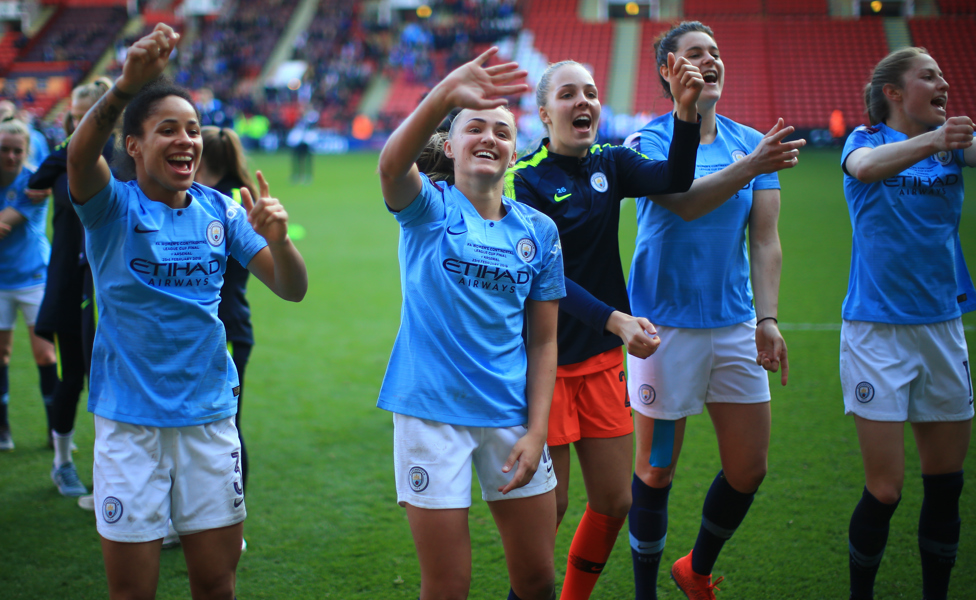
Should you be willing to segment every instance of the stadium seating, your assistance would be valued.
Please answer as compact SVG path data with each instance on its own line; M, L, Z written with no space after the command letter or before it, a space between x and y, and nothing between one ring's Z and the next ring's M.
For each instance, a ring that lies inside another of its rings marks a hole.
M806 15L825 16L829 14L828 0L765 0L764 6L766 15Z
M610 62L612 58L614 29L612 23L594 23L582 21L576 14L576 0L534 0L529 6L525 14L524 27L535 33L535 46L551 63L570 59L592 67L595 82L600 90L606 90L610 72Z
M971 0L937 0L936 3L941 14L945 15L954 14L960 15L965 14L976 14L976 4Z
M949 100L947 111L950 116L967 115L973 117L976 113L976 75L973 71L973 60L967 53L961 52L961 44L965 44L964 40L976 40L976 17L960 15L952 18L922 19L913 19L908 22L914 45L925 47L937 61L949 84Z
M702 16L733 15L759 15L762 11L762 0L737 0L733 2L726 0L684 0L684 15L693 17Z

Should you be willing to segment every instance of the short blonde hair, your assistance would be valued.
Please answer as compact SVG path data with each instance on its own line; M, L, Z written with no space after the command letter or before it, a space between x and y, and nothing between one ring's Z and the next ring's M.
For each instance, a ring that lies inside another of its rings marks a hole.
M25 152L29 152L31 138L29 129L25 123L15 118L0 121L0 135L22 135L25 141Z

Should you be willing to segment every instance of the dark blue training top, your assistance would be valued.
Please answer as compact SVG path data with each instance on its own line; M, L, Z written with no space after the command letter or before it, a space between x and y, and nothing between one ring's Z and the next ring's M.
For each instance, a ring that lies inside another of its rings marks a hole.
M231 256L227 261L223 286L220 293L221 299L218 309L218 317L225 326L227 341L253 345L254 341L249 304L246 298L246 288L249 275L249 271ZM244 187L243 183L232 175L228 175L215 185L214 189L240 203L240 188Z

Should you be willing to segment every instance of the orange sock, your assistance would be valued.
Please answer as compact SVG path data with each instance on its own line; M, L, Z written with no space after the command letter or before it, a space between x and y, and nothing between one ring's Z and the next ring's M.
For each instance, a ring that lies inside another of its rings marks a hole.
M571 546L560 600L588 600L599 576L603 569L626 518L614 518L594 512L588 505L575 533Z

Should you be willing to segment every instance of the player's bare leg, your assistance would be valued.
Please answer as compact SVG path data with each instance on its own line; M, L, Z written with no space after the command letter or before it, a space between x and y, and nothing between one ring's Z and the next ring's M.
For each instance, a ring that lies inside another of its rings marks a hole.
M189 576L191 593L194 600L234 600L236 580L236 569L241 553L243 530L243 522L234 525L181 536L180 541L183 548Z
M488 503L502 539L512 590L522 600L549 600L553 597L555 584L554 555L556 528L556 498L552 491L543 494L526 498L493 501Z
M161 548L161 539L142 543L126 543L112 541L102 537L101 545L108 583L110 600L151 600L155 598L159 575L159 568Z
M555 490L556 506L556 527L558 528L568 508L569 501L568 494L570 476L571 460L570 444L549 447L550 457L552 461L557 483Z
M771 424L770 402L753 404L711 403L706 404L715 429L724 476L735 490L741 493L753 493L758 489L766 474L768 466L767 462Z
M451 600L467 598L471 579L471 548L468 524L468 509L426 509L413 506L408 503L406 509L421 570L421 585L420 600Z

